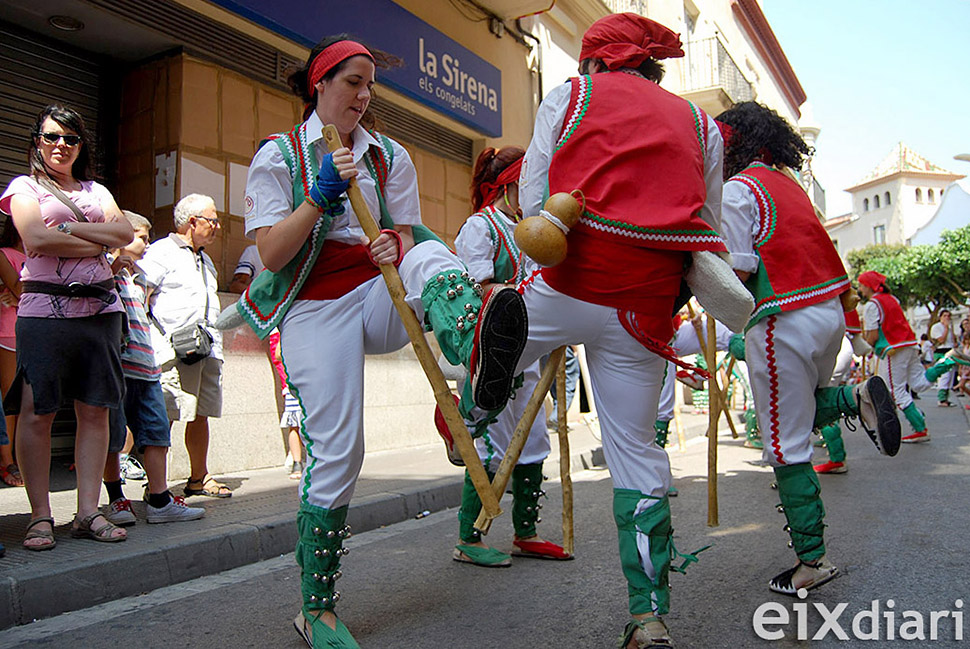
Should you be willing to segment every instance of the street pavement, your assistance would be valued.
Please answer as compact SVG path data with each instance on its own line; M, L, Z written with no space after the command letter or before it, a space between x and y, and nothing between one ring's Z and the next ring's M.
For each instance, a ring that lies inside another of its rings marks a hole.
M719 442L719 527L707 528L707 445L702 438L689 439L686 451L671 450L674 477L681 496L672 500L676 547L684 553L712 543L685 575L671 574L673 610L667 618L677 647L803 647L816 634L827 633L812 646L861 645L870 623L851 624L876 601L879 639L868 646L965 646L953 638L970 633L962 612L970 598L970 561L964 547L970 528L963 501L970 490L970 431L963 407L942 409L923 399L933 441L903 447L896 458L880 457L863 432L845 432L850 473L821 477L826 510L828 557L842 568L842 575L800 601L769 593L766 580L794 562L769 469L759 463L760 455L722 433ZM483 569L450 560L457 531L456 510L449 509L355 535L348 543L351 552L344 561L339 614L364 648L612 648L626 620L626 589L620 573L611 506L611 482L604 468L575 474L576 560L564 563L516 559L508 569ZM299 606L299 572L289 554L0 632L0 647L116 647L124 643L144 647L304 647L290 623ZM758 637L751 622L757 611L770 603L789 614L790 624L766 625L765 631L781 630L785 637L772 643ZM540 533L559 540L560 490L551 480ZM500 548L511 549L511 524L507 515L496 520L486 540ZM799 640L796 605L805 608L804 640ZM918 636L915 618L921 619L924 640L899 641L900 637ZM819 606L832 622L827 631ZM837 640L833 625L849 639ZM897 641L887 640L889 627Z

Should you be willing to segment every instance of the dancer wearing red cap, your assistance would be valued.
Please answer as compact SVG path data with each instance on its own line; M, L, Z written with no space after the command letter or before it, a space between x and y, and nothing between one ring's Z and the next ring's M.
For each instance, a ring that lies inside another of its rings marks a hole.
M434 331L443 353L456 363L468 364L473 345L481 342L480 365L474 368L476 401L489 410L503 407L513 379L505 369L516 362L526 336L526 316L521 297L514 289L493 291L483 304L479 291L459 259L422 225L415 168L405 149L385 136L364 128L377 63L388 58L344 36L327 38L313 49L306 66L289 77L292 89L308 104L303 123L264 142L251 163L246 192L246 234L255 238L267 270L255 278L235 308L260 337L279 326L281 349L291 392L299 401L304 414L301 429L309 461L301 477L296 558L302 569L303 608L293 623L310 647L355 648L359 645L333 612L339 595L334 589L349 527L344 524L364 455L363 416L363 370L365 354L385 353L402 348L410 341L379 272L378 264L396 264L407 293L406 302ZM368 243L352 205L346 204L345 189L355 176L370 213L383 227L380 237ZM322 134L325 123L335 125L344 147L329 154Z
M520 147L510 146L499 150L489 147L482 151L473 170L472 202L476 212L467 219L455 240L455 249L471 274L487 288L494 284L516 285L531 273L535 264L519 250L511 234L522 215L518 199L518 182L525 150ZM515 531L513 556L561 560L573 559L562 547L538 536L537 524L540 520L543 474L543 463L550 451L549 437L542 417L536 417L511 477L511 488L513 496L512 520ZM523 382L506 408L486 428L475 431L477 453L492 479L505 454L515 429L538 382L540 373L538 362L534 362L523 372ZM460 541L453 553L454 560L487 567L510 566L511 556L484 543L474 524L481 510L481 502L467 471L459 515ZM463 398L469 400L470 390L466 380Z
M613 14L594 23L583 37L579 76L550 91L538 110L534 135L526 155L519 189L524 214L538 215L547 195L579 189L585 197L585 209L578 223L568 232L568 255L560 265L539 270L520 286L529 311L529 340L519 364L519 370L563 344L585 344L606 459L614 482L614 517L617 525L621 563L628 586L630 621L624 632L623 647L671 646L667 628L659 616L669 610L668 572L674 552L667 493L671 475L667 453L655 444L653 428L666 360L650 350L664 350L673 333L671 318L687 260L692 251L725 251L719 233L722 140L713 121L692 104L658 87L663 69L658 59L683 56L678 35L659 24L636 14Z
M798 563L770 580L769 588L776 592L793 595L801 588L812 589L837 576L838 569L825 559L823 509L818 478L811 464L813 428L826 425L842 415L859 417L879 450L892 456L899 447L899 422L884 380L875 377L858 386L827 387L844 335L844 318L840 295L850 290L850 283L840 259L802 187L779 169L783 167L799 169L809 149L799 135L775 112L755 102L743 102L716 118L730 127L725 156L726 177L722 215L725 236L732 252L732 263L755 297L755 310L746 329L744 352L764 442L764 458L773 467Z
M861 273L858 279L860 294L868 300L863 311L864 336L880 359L878 373L890 387L895 402L913 429L912 433L902 438L902 442L909 443L925 442L930 440L924 414L914 403L911 390L918 393L931 389L937 379L951 371L957 362L952 356L943 358L933 366L925 369L919 359L918 341L905 316L898 300L888 289L885 276L878 272L869 270Z

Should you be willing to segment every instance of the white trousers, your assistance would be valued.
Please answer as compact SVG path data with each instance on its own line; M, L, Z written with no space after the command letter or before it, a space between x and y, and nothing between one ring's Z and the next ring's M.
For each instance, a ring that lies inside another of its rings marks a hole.
M690 321L684 321L676 332L671 346L675 349L679 357L694 355L703 353L695 327ZM726 326L719 322L715 321L715 347L717 351L727 351L730 340L733 334ZM706 341L707 331L706 320L701 318L702 328Z
M663 381L656 420L671 421L674 417L676 381L676 374L677 366L667 360L663 376Z
M891 391L897 407L902 410L908 407L913 401L911 391L922 392L933 388L933 384L928 381L925 376L925 369L919 359L917 346L897 348L895 353L880 360L877 374L884 380Z
M850 377L851 369L851 365L853 358L853 349L851 339L847 334L843 338L837 357L835 366L830 383L831 386L837 386L847 382Z
M829 384L844 335L844 319L840 300L835 298L822 303L766 317L754 325L745 335L745 351L749 377L754 397L759 427L765 443L764 458L772 466L792 465L811 462L813 449L811 438L816 407L814 393L817 388Z
M671 480L670 467L666 452L654 443L654 428L665 360L649 351L626 331L620 323L615 308L592 304L564 295L546 284L539 274L521 285L529 316L529 338L516 371L522 371L542 356L565 344L584 344L590 373L590 379L600 423L605 458L616 488L633 489L657 498L665 497Z
M302 433L307 455L307 466L300 483L300 499L319 507L331 509L349 504L364 457L363 407L364 355L388 353L404 347L410 341L390 297L383 278L379 276L364 283L337 300L295 301L280 325L282 354L292 393L299 399L303 412ZM424 315L420 295L428 279L439 272L463 268L458 258L437 242L425 242L408 251L398 269L406 290L406 301L415 311L420 322Z
M506 452L516 427L521 419L527 404L538 382L540 374L539 363L535 362L524 371L524 383L498 417L498 421L488 427L488 432L476 440L476 448L483 463L492 471L496 471ZM543 411L541 409L534 421L518 461L520 465L535 464L543 462L548 456L551 448Z

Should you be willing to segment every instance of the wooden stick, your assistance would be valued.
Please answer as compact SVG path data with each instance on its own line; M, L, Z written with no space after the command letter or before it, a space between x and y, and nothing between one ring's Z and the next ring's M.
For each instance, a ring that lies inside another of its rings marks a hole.
M504 493L514 467L517 463L523 447L538 412L543 406L544 399L556 375L558 367L564 356L564 346L553 351L527 404L523 414L515 430L491 485L493 492L492 496L499 500ZM488 516L483 508L476 521L474 527L483 534L487 534L493 517Z
M678 438L678 443L680 452L686 452L686 442L685 431L681 416L681 408L679 402L675 401L674 412L674 420ZM678 389L675 384L675 390Z
M718 397L710 404L710 412L708 436L708 527L715 527L719 526L718 509L717 476L717 423L720 417L721 403L720 390L716 384L716 371L712 376L710 390L712 394L718 393ZM708 330L707 353L712 363L716 363L716 332L714 319L708 312L707 317ZM709 368L717 366L709 363Z
M566 399L566 378L565 353L561 361L556 378L557 394L557 411L561 482L562 494L562 527L563 549L568 555L573 555L574 549L573 489L571 480Z
M729 361L724 377L723 388L721 392L721 397L722 411L731 431L733 440L739 437L735 424L731 415L731 410L732 404L728 402L728 391L731 384L731 373L737 360L732 356Z
M396 267L392 264L381 264L380 269L386 283L388 291L407 332L416 355L432 387L436 401L442 413L474 486L482 502L482 514L490 519L502 514L498 497L491 487L487 474L479 458L470 434L458 410L449 388L424 335L424 331L415 314L405 301L406 292ZM380 229L371 214L356 180L351 179L347 192L358 221L369 240L373 242L380 234ZM343 146L337 129L332 125L326 125L322 133L331 153Z

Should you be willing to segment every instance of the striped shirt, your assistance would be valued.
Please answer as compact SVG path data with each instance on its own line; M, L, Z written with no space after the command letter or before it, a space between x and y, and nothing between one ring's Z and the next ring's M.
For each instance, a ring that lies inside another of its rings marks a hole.
M114 279L128 318L128 336L127 345L121 356L124 377L143 380L158 380L160 376L160 369L155 362L155 357L151 341L150 323L145 306L146 287L144 277L140 274L133 276L124 268Z

